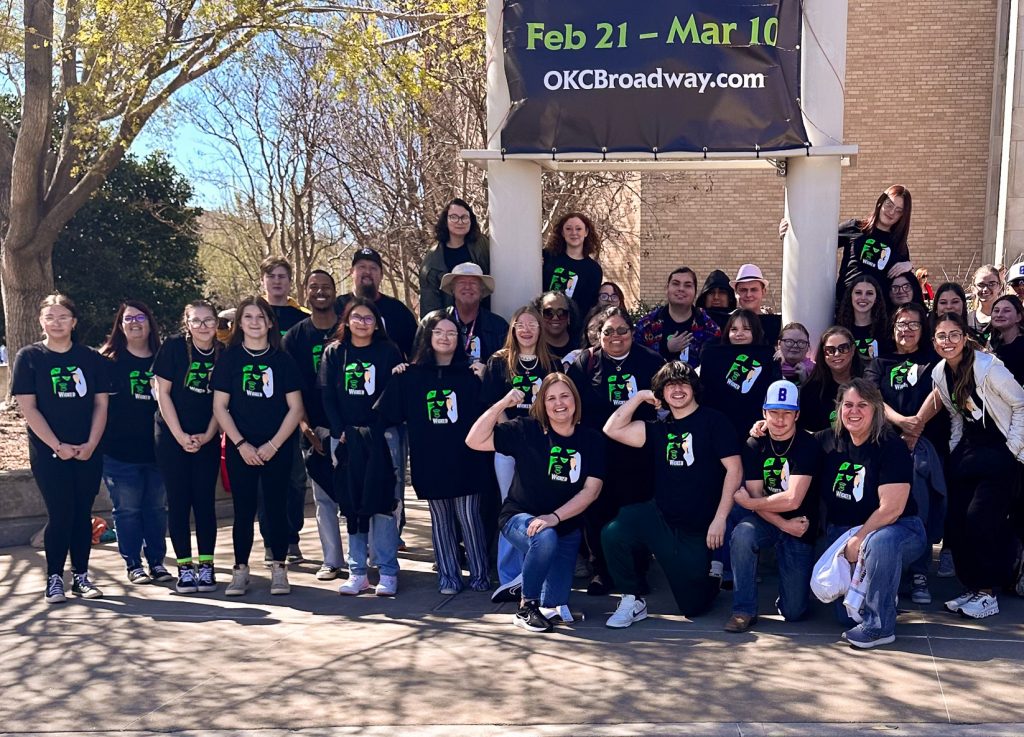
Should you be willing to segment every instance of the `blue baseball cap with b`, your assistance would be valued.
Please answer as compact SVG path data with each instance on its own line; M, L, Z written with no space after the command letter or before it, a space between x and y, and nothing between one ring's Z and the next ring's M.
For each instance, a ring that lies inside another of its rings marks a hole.
M798 388L794 383L787 380L779 380L772 383L768 389L766 399L762 409L767 410L782 410L799 411L799 405Z

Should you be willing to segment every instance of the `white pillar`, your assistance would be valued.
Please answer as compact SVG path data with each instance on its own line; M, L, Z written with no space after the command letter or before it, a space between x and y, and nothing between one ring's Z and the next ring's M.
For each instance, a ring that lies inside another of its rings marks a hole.
M491 272L496 281L496 290L492 300L492 310L508 318L513 311L538 295L541 289L542 275L541 237L542 217L541 169L537 163L507 160L488 162L489 233L491 240ZM503 0L487 0L487 106L488 148L500 151L500 130L510 107L510 99L504 67L502 25Z
M832 321L836 268L837 225L839 220L841 163L839 157L797 157L788 159L785 215L791 224L783 247L783 275L782 308L785 321L800 321L809 328L813 345ZM843 143L844 96L848 0L806 0L803 9L805 18L802 45L802 98L805 125L811 145L839 145Z

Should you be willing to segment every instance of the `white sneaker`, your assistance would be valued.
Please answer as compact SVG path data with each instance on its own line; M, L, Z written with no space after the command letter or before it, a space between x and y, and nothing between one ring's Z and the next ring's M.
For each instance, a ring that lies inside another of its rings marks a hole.
M284 562L273 562L271 570L271 578L270 595L283 595L290 594L290 586L287 574L287 564Z
M645 600L641 598L637 598L633 595L623 595L616 610L606 622L606 626L613 628L625 628L630 626L634 623L647 618L648 614L647 606Z
M249 565L239 565L233 567L231 580L225 591L225 595L230 596L241 596L246 593L249 580Z
M995 596L978 592L968 601L962 605L959 609L960 614L969 618L980 619L988 617L999 613L998 601Z
M556 607L540 607L539 610L543 616L554 624L560 623L565 624L575 623L576 619L569 607L563 604ZM583 618L581 613L580 619Z
M389 596L393 597L397 594L398 586L398 576L383 575L383 573L375 590L376 596Z
M339 587L339 594L353 596L357 595L372 588L369 583L366 575L350 574L349 579Z
M973 598L976 593L972 591L966 591L953 599L949 600L944 603L944 608L951 613L958 613L961 607Z

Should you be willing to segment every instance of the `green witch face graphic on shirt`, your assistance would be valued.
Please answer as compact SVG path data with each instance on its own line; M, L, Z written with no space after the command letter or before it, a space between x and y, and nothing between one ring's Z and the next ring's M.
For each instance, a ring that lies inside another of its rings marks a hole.
M783 457L769 456L763 463L762 475L765 494L769 496L778 493L788 490L790 470L787 458Z
M511 382L512 388L523 392L524 396L524 401L517 405L517 409L530 409L540 388L541 378L530 373L514 376Z
M548 474L551 480L555 481L575 483L579 479L581 471L581 456L577 450L556 445L551 447L549 454Z
M864 465L844 461L840 466L833 483L833 492L837 498L848 501L852 500L858 502L863 499L863 488L866 472Z
M549 285L548 290L564 292L568 297L572 297L576 286L578 282L578 276L576 272L564 267L557 267L554 271Z
M762 364L746 354L739 354L732 363L726 375L726 384L735 389L744 394L748 393L763 370Z
M88 389L84 374L79 367L73 365L65 367L55 367L50 370L50 375L54 396L61 398L76 398L85 396Z
M263 364L248 364L243 366L243 390L247 396L259 398L269 398L273 396L274 388L273 368Z
M130 394L133 399L148 401L153 400L152 383L153 372L150 370L144 371L134 370L129 372Z
M867 338L863 338L855 339L855 345L858 352L863 356L870 359L877 358L879 353L877 340L869 337Z
M311 352L313 369L314 374L318 374L324 346L321 344L317 344L311 347L313 348Z
M368 362L356 361L346 365L344 372L344 389L350 395L360 395L372 396L375 391L375 382L376 370L374 365Z
M693 439L690 433L675 434L670 432L667 435L666 452L665 457L669 466L689 466L693 465L695 459L693 449Z
M609 402L614 405L621 405L636 394L638 390L636 378L630 374L626 373L624 374L612 374L607 377L608 391Z
M185 387L193 392L201 394L206 394L210 393L209 384L211 373L214 367L214 363L209 361L195 361L191 362L185 378Z
M903 390L910 387L916 386L919 378L919 365L910 361L906 361L893 367L890 371L890 385L895 390Z
M860 259L861 263L879 270L883 270L889 262L891 254L891 250L887 245L872 238L867 238L864 243L861 250Z
M455 390L442 389L427 391L426 400L428 419L434 424L452 424L458 422L458 415L457 396Z

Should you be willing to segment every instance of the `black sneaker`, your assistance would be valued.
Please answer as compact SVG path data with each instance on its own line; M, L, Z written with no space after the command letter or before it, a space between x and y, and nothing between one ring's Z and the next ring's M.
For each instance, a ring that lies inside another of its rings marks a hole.
M142 567L138 566L127 570L127 579L133 584L148 584L152 582L152 578L148 575Z
M301 563L305 560L304 559L298 544L289 544L286 559L288 563L296 564Z
M84 573L77 573L73 574L72 594L88 599L95 599L102 598L103 594L88 578L88 572Z
M179 593L194 593L198 591L197 584L197 580L195 568L190 564L185 564L178 567L178 579L174 589Z
M522 576L520 575L514 579L505 584L499 586L491 595L491 601L494 603L517 602L520 600L522 591Z
M197 574L197 591L206 593L216 591L217 585L214 567L212 562L202 562L199 566Z
M174 580L174 577L164 565L160 564L150 566L149 578L154 582L165 582Z
M538 602L534 601L526 601L518 610L513 619L515 625L527 631L536 633L549 632L553 629L549 620L540 612Z
M50 604L66 602L64 581L62 576L58 574L51 574L48 578L45 593L45 601Z
M599 575L595 575L589 583L586 592L588 596L600 596L607 595L611 590L611 586Z

